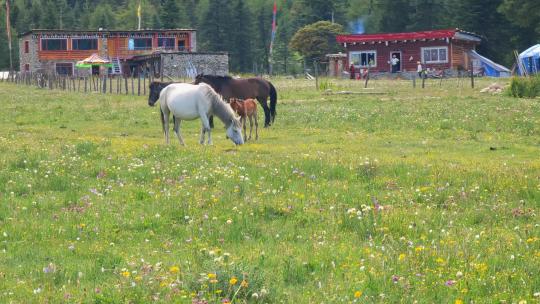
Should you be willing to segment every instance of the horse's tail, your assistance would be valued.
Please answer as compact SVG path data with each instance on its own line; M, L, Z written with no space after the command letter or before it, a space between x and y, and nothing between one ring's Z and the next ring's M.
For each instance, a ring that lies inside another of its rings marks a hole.
M162 125L162 129L165 134L165 119L163 111L160 106L160 114Z
M271 119L272 123L274 122L276 114L277 96L277 92L275 88L272 84L273 83L268 82L270 87L270 107Z

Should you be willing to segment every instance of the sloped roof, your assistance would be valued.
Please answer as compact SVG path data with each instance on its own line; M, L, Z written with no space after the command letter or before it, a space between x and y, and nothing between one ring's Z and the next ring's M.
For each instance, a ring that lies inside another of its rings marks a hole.
M488 64L493 68L498 71L501 72L505 72L510 73L511 71L507 68L501 65L496 63L489 59L477 53L477 52L473 50L469 52L472 56L473 57L475 57Z
M529 48L520 54L519 53L519 58L523 59L524 58L539 56L540 56L540 43Z
M410 41L417 40L440 39L453 39L468 40L480 42L481 38L479 35L467 32L457 29L447 29L443 30L424 31L416 32L391 33L371 34L359 34L339 35L336 37L338 43L359 43L374 42L397 41Z
M92 54L92 55L80 61L84 64L107 64L112 62L108 59L102 57L97 54Z

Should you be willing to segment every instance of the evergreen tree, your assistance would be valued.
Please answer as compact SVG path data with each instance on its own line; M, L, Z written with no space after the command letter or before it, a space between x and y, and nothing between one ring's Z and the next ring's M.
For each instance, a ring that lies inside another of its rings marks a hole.
M112 7L108 4L97 6L93 13L91 14L90 19L90 23L89 25L91 29L97 29L101 28L106 29L110 29L114 28L116 24L115 19L115 15L112 9Z
M452 1L452 5L448 5L451 17L450 21L451 27L455 27L481 35L484 39L478 48L479 53L496 61L509 64L514 61L512 58L512 47L507 43L512 40L513 32L512 25L505 23L500 23L505 17L497 11L498 7L502 4L503 0L460 0L455 3Z
M416 0L410 2L409 24L407 25L406 30L411 31L416 31L438 29L446 27L443 21L444 20L444 16L447 11L445 9L444 1L440 0Z
M252 39L253 33L251 33L251 13L245 5L244 0L236 0L232 14L233 15L231 24L230 35L230 57L231 69L234 71L239 71L243 72L250 71L252 67Z
M254 62L257 66L262 68L261 69L257 68L258 72L268 71L268 65L269 51L271 28L272 16L272 12L268 8L270 5L267 7L263 6L259 6L255 13L255 23L254 27L255 31L254 39L255 41L254 46L254 50L253 54L255 59Z
M209 51L225 51L229 52L231 49L230 37L231 29L230 25L231 17L230 2L226 0L210 0L207 8L200 23L200 29L201 34L200 36L202 49Z
M56 4L54 0L42 0L41 4L40 21L40 28L49 29L55 29L59 28L59 13L56 8Z
M161 24L163 28L178 28L184 26L188 23L187 21L187 17L184 9L180 10L176 0L165 0L161 8L161 12L160 16Z
M376 6L378 22L376 24L376 32L404 32L411 23L409 17L411 13L411 7L408 0L379 0Z

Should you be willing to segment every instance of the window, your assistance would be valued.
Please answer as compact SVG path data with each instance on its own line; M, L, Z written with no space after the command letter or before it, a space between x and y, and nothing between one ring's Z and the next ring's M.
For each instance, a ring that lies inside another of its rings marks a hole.
M137 50L145 50L152 49L152 38L135 38L133 39L134 43L134 49Z
M56 73L59 75L67 75L71 76L73 73L73 63L56 63Z
M448 61L448 47L430 47L428 48L422 48L422 62L427 63L447 63Z
M41 42L42 47L41 49L45 51L65 50L67 50L67 39L42 39Z
M186 51L186 41L184 40L179 40L178 43L178 50L181 51Z
M98 48L98 42L97 38L94 38L90 39L72 39L72 49L75 50L97 50Z
M175 47L175 38L158 38L158 47L165 49L173 50Z
M29 41L25 41L24 44L24 53L28 54L29 52Z
M28 63L24 65L24 69L26 72L30 71L30 66Z
M370 68L371 67L376 67L377 65L377 55L376 51L352 51L354 52L350 52L350 56L349 61L353 64L358 67L368 67L368 63Z

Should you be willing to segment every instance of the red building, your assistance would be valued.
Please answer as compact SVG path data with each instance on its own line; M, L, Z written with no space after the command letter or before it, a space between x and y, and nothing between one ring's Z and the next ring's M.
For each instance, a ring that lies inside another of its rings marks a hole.
M345 47L347 54L347 67L352 63L359 69L370 67L371 71L378 72L391 72L390 60L394 55L400 60L397 68L398 72L415 72L417 68L417 61L422 62L424 68L443 70L466 70L469 64L467 53L480 44L482 38L477 35L457 29L441 30L401 33L337 35L337 41Z

